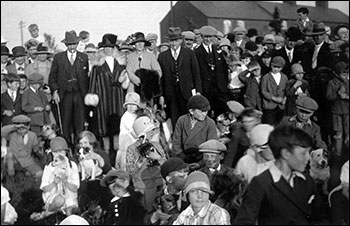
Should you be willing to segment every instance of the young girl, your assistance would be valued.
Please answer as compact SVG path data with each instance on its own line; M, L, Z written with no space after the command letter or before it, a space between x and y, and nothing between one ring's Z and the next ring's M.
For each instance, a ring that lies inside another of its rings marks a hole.
M127 147L136 141L136 135L135 135L132 127L135 120L137 116L136 111L139 109L140 105L140 95L134 92L130 92L126 94L125 101L124 105L123 105L126 110L121 119L120 127L119 142L119 148L117 154L115 166L117 170L118 169L126 170L126 153Z
M113 197L110 202L110 210L108 213L107 224L120 225L144 225L143 221L146 211L142 203L142 193L134 190L133 184L130 175L126 172L122 170L110 170L101 182L101 186L108 187L112 193Z

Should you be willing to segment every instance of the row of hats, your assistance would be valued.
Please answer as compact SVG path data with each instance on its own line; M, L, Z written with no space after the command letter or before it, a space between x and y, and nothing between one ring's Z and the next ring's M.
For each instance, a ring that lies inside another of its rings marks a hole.
M11 49L13 54L11 54L7 46L1 46L1 55L6 55L10 57L16 57L25 56L28 54L23 46L17 46ZM47 46L43 45L43 43L40 43L37 45L36 52L32 54L46 54L50 55L52 54Z

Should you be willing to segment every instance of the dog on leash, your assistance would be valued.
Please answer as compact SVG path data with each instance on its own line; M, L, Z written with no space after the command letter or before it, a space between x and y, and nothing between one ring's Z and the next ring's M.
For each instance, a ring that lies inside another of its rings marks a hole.
M89 155L91 155L89 148L80 148L79 151L79 163L78 165L81 172L81 180L95 180L97 176L101 175L102 174L102 170L99 166L97 160L93 160Z
M315 183L319 182L322 183L322 190L324 194L328 194L328 181L330 178L330 168L328 164L328 152L322 149L317 149L310 152L310 176L317 182Z

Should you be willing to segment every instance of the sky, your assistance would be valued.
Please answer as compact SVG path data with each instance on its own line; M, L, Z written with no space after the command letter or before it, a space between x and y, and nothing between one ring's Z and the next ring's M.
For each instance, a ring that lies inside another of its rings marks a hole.
M31 38L27 27L33 23L39 24L39 34L48 33L55 37L55 42L61 50L66 48L60 41L64 39L65 31L75 30L78 33L83 30L90 32L90 41L96 45L102 40L102 36L107 33L112 33L118 35L118 39L125 40L128 35L140 31L146 35L151 32L160 35L160 22L170 10L170 1L71 1L67 2L63 1L1 1L1 34L5 39L9 41L7 45L11 50L14 46L21 45L21 31L19 27L20 20L24 22L23 35L24 42ZM349 3L346 1L329 1L329 8L338 8L349 16ZM315 1L297 1L297 4L315 6ZM177 2L173 0L173 5Z

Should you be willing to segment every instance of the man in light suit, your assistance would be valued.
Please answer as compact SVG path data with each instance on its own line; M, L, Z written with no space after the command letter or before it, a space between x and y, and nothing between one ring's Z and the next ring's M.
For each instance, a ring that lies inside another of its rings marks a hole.
M169 27L168 36L171 48L159 55L158 60L163 73L161 80L161 83L166 106L170 110L170 114L172 125L175 125L178 118L188 112L187 103L190 97L195 94L202 92L201 78L199 72L199 66L194 51L188 48L181 46L183 38L179 27Z
M61 41L67 46L67 51L62 52L55 55L54 58L49 76L49 85L53 95L53 100L57 103L59 103L61 116L63 136L71 143L71 132L74 132L75 137L84 129L85 115L85 111L84 98L88 90L89 81L88 78L88 57L87 55L76 50L79 40L75 31L73 30L65 32L65 39Z

